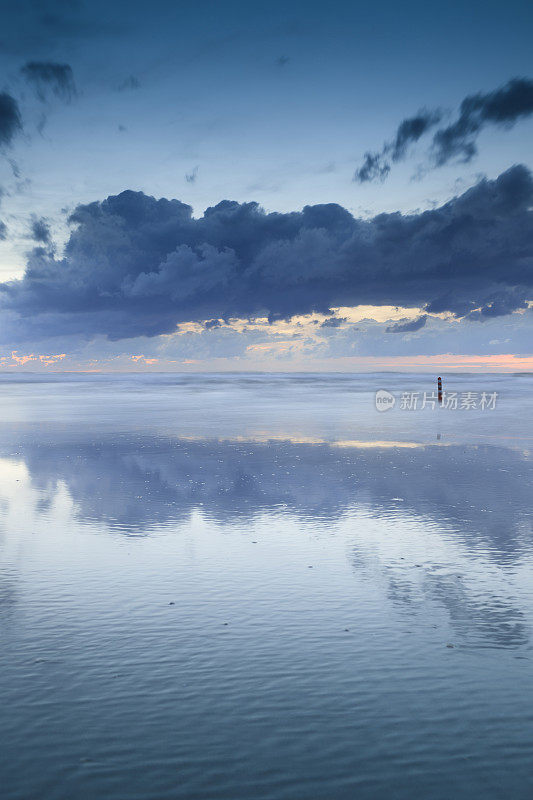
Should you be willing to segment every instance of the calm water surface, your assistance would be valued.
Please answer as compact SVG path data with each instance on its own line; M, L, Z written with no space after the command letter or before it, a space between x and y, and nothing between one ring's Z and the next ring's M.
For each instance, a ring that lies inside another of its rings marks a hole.
M431 392L434 382L423 376L382 374L358 376L124 376L0 377L0 788L4 800L220 800L390 800L530 799L533 795L533 564L532 513L533 376L445 375L445 389L499 393L495 410L395 409L380 415L374 408L374 390Z

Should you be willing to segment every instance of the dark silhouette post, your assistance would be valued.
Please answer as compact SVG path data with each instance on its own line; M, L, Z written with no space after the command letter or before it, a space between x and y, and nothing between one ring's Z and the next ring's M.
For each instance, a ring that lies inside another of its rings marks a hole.
M442 389L442 382L441 377L438 377L438 402L440 406L442 403L443 398Z

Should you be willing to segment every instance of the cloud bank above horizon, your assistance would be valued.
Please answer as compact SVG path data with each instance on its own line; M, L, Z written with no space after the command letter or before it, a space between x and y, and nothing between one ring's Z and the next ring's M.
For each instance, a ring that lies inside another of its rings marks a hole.
M191 207L177 200L158 199L129 190L100 202L80 206L69 216L73 229L62 257L57 257L52 246L39 246L32 251L24 278L0 285L0 301L4 319L1 341L13 341L14 327L19 341L53 337L102 335L112 340L173 334L179 324L217 320L268 318L269 322L312 313L331 314L334 307L362 305L416 307L433 314L444 313L481 321L526 309L533 296L533 177L527 168L518 164L491 181L483 178L475 186L436 209L414 214L381 214L367 220L357 219L338 204L307 206L299 213L267 213L257 204L225 200L194 219Z

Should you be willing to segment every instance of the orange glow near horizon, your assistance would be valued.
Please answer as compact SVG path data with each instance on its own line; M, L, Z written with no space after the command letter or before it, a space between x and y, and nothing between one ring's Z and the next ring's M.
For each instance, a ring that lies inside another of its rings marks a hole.
M533 370L533 355L521 356L512 354L490 355L481 356L445 354L430 356L400 356L387 359L368 359L372 361L381 361L392 366L421 367L459 368L470 367L478 369L483 368L507 371L528 371Z
M0 358L0 364L3 366L22 366L29 362L36 362L45 366L49 366L53 365L67 357L66 353L58 354L28 354L18 355L18 351L12 351L11 357L4 357Z
M152 365L159 362L159 358L148 358L141 354L139 355L130 355L130 359L136 363L140 363L148 365Z
M296 346L293 350L294 357L289 359L283 358L296 343L285 341L273 343L260 343L249 346L245 357L231 358L189 359L180 360L150 357L139 354L122 354L109 358L74 361L65 354L21 354L14 350L10 356L0 357L0 368L25 367L31 370L44 367L51 372L115 372L144 371L177 372L181 371L200 372L355 372L389 371L426 372L432 371L495 372L533 372L533 355L520 356L515 354L463 355L452 354L397 356L353 356L321 358L300 355Z

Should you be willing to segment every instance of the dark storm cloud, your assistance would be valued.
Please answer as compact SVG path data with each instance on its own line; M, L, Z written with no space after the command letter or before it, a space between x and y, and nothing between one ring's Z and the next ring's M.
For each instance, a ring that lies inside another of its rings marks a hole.
M451 125L436 132L433 141L435 163L440 166L457 157L466 162L471 160L477 152L475 138L484 127L490 124L511 127L519 120L533 114L533 81L526 79L513 79L500 89L484 94L480 93L466 97L461 104L458 119Z
M207 209L202 218L193 218L191 207L176 200L156 199L132 190L76 209L70 218L75 227L61 259L37 249L30 258L24 279L0 285L0 298L8 317L16 316L17 339L41 336L102 333L113 339L172 332L179 322L267 316L272 320L313 312L331 314L331 307L364 304L425 307L427 312L448 311L460 316L482 309L513 311L533 296L533 177L524 166L515 166L492 181L485 179L441 207L416 214L385 213L368 220L356 219L343 207L333 204L306 206L301 212L267 214L255 203L239 203L227 200Z
M186 174L185 177L186 182L191 183L191 184L196 182L198 174L199 167L195 166L191 172Z
M50 241L50 229L48 223L42 218L40 219L33 219L31 223L31 235L34 240L42 244L48 244Z
M121 92L126 91L139 89L141 85L139 80L135 75L130 75L123 80L121 84L116 89Z
M477 153L476 139L482 129L489 125L493 125L511 128L520 120L533 114L533 81L525 78L514 78L500 88L488 93L479 93L468 96L462 101L457 119L451 124L436 131L433 137L431 151L431 160L434 166L442 166L454 158L465 162L470 161ZM399 126L394 140L384 144L380 152L366 152L362 164L355 174L353 179L361 183L377 180L384 180L390 172L392 162L403 160L406 156L409 144L416 142L428 131L438 125L442 118L442 112L438 111L423 111L414 117L404 120Z
M400 322L386 327L386 333L401 333L414 332L419 330L425 326L427 319L427 315L420 315L422 316L410 321Z
M423 134L440 121L442 115L440 111L429 112L424 110L414 117L403 121L398 128L395 139L390 146L390 153L393 161L397 161L405 157L409 144L417 142Z
M485 304L479 309L468 313L467 318L471 320L482 320L506 315L517 309L526 309L528 306L529 293L523 289L513 289L497 293L493 298L489 298Z
M15 178L19 179L21 176L21 172L19 167L17 163L12 159L8 159L8 162L11 168L12 173Z
M65 102L70 102L77 94L72 70L70 65L51 62L35 62L27 62L21 69L22 74L29 84L31 84L40 100L44 102L50 92L57 97Z
M19 108L16 100L11 95L3 91L0 95L0 145L9 145L16 134L21 130L22 126L21 118Z
M403 120L397 130L394 140L384 144L380 152L367 152L364 157L363 166L354 174L354 179L362 183L378 179L384 180L391 169L390 161L396 162L405 158L409 145L418 141L424 133L439 122L441 118L441 113L437 111L431 111L422 110L414 117Z
M354 180L361 183L373 181L379 179L384 180L390 172L391 168L383 152L375 153L369 152L365 153L363 164L354 175Z

